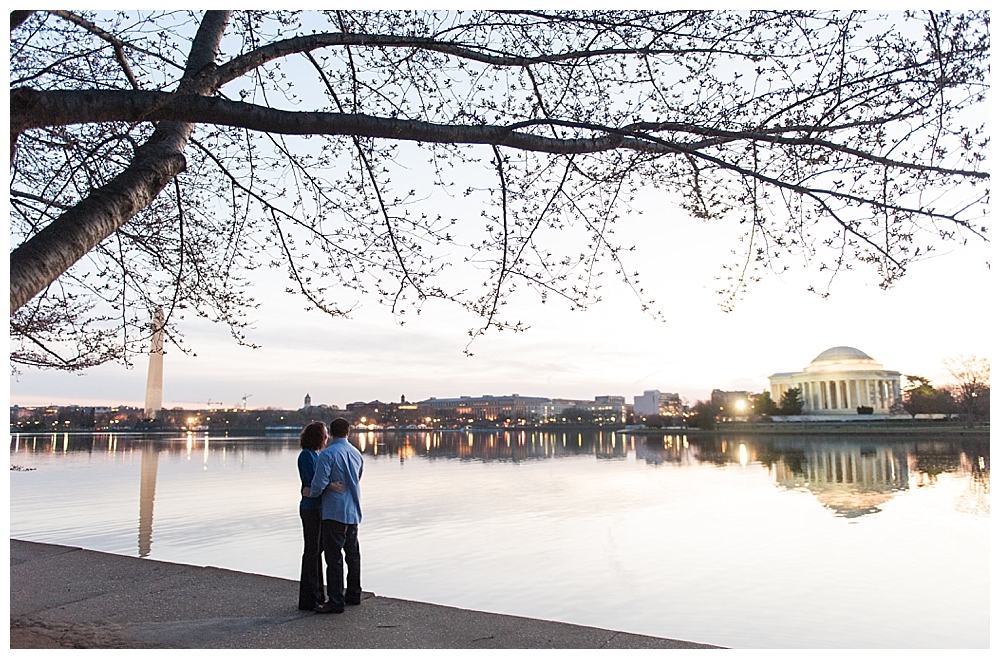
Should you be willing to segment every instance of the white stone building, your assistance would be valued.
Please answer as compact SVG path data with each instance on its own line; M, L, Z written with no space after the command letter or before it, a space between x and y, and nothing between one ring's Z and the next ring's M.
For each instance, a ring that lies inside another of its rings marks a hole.
M634 397L633 413L637 417L643 417L656 415L665 416L680 416L683 412L683 406L679 394L673 393L663 393L658 390L645 390L643 395Z
M776 373L769 378L772 399L779 404L785 392L793 388L800 388L804 415L842 415L857 414L857 407L873 407L873 414L890 414L902 402L900 372L888 370L865 353L852 347L839 346L825 350L800 372Z

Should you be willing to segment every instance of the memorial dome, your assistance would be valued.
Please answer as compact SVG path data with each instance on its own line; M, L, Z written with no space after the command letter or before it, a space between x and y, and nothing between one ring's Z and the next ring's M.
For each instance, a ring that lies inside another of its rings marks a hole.
M865 353L855 348L847 346L836 346L822 352L805 367L804 372L813 373L849 370L856 371L882 370L883 366Z
M869 355L855 348L847 346L838 346L827 349L811 361L813 362L855 360L864 360L875 361Z

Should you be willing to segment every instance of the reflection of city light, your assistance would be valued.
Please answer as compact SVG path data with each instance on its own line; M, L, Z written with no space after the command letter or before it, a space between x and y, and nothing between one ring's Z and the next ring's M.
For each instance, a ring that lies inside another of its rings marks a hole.
M742 466L746 466L748 461L747 450L745 444L740 444L739 449L739 461Z

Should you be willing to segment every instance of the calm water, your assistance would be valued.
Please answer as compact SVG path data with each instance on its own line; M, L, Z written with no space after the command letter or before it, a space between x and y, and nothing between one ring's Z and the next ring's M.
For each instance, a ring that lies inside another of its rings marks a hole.
M989 648L989 442L925 438L888 441L802 437L703 439L675 434L646 438L621 433L493 433L354 434L351 439L365 454L362 528L363 586L376 594L737 647ZM11 471L10 525L12 538L65 544L133 556L297 578L302 541L297 509L297 437L254 438L160 437L49 434L11 437Z

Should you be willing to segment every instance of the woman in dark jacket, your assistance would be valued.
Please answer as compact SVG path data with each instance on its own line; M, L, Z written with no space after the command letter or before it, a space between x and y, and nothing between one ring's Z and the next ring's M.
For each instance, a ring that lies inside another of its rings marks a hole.
M323 422L318 421L308 424L303 430L300 437L301 451L298 458L298 468L303 495L300 504L299 511L303 529L304 545L301 568L299 601L298 608L302 610L312 610L326 601L323 577L320 535L322 516L322 497L311 498L308 496L315 471L317 454L326 444L328 437L327 429Z

